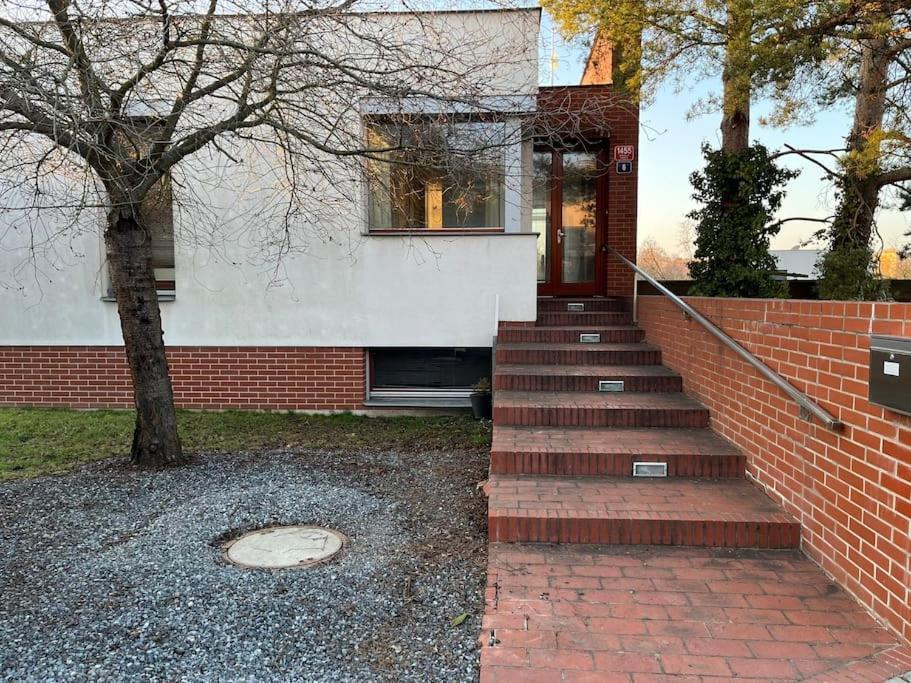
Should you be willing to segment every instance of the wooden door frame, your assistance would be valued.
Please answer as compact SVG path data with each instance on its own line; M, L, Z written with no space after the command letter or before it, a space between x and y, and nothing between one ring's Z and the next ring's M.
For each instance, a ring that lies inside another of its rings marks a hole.
M538 296L586 296L603 295L606 291L607 278L605 253L607 238L607 215L609 187L608 141L604 140L595 145L576 145L557 148L537 145L534 152L549 152L551 156L551 186L550 190L551 210L549 230L550 234L550 254L549 281L537 285ZM562 228L563 162L563 154L572 152L590 152L595 154L597 162L601 170L596 178L595 233L595 278L593 282L577 283L560 283L562 272L563 243L557 240L557 231Z

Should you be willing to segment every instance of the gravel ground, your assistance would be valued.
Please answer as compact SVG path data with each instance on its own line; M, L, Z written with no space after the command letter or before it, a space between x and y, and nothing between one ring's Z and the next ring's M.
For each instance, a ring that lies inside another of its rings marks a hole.
M185 468L141 473L115 462L98 463L64 475L0 484L0 681L465 681L477 679L479 631L486 569L485 500L475 484L485 476L487 459L484 453L384 453L274 452L201 457ZM221 544L245 530L281 523L321 524L340 530L352 541L339 558L315 568L274 572L236 568L221 561ZM451 620L463 612L471 616L455 627Z

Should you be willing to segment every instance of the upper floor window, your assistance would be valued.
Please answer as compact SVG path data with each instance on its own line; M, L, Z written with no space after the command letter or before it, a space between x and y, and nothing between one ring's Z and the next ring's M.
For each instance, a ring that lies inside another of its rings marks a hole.
M407 124L383 122L367 124L367 144L373 149L380 149L368 163L368 222L371 230L389 230L498 229L504 226L504 147L502 125L493 123L437 124L426 120Z
M152 253L152 261L157 289L160 296L172 296L176 293L174 231L172 182L170 176L165 176L154 185L143 202L143 214L150 233Z
M171 177L167 174L155 183L142 200L141 209L143 220L149 235L156 288L160 299L166 300L174 298L176 292L173 187ZM118 135L120 143L134 150L137 156L147 153L150 145L163 132L159 120L146 117L131 117L124 125ZM109 277L107 298L114 299L114 294Z

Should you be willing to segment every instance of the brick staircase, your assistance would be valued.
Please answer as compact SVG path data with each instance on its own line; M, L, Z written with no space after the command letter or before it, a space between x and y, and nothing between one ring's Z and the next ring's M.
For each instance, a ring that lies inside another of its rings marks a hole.
M644 343L642 330L634 326L620 301L604 298L583 299L540 299L536 325L502 323L499 331L494 380L494 429L490 469L489 532L491 541L526 542L675 545L748 548L798 548L800 543L800 525L745 479L745 458L736 448L709 429L709 410L684 394L680 376L661 365L661 351ZM633 462L666 463L667 478L633 478ZM623 383L623 391L598 391L603 381ZM581 341L582 335L600 335L595 340Z

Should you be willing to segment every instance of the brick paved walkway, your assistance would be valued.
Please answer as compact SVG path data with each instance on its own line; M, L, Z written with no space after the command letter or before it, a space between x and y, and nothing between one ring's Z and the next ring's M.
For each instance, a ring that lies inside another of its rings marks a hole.
M640 546L522 545L491 543L486 612L481 639L481 683L553 681L715 681L729 679L764 681L882 681L911 670L911 648L901 646L799 551L737 550Z

